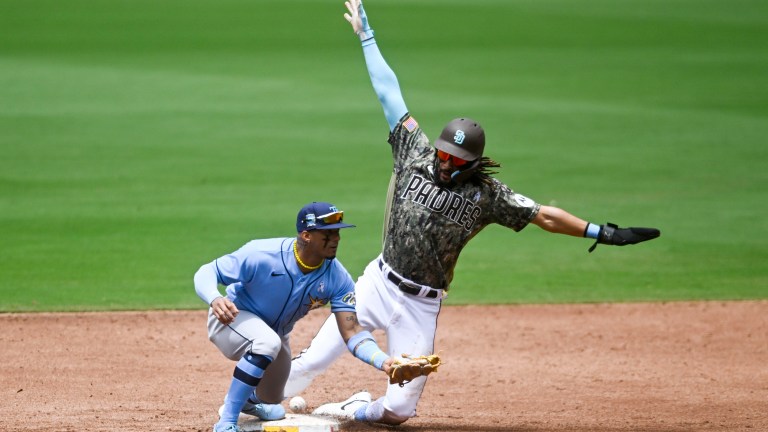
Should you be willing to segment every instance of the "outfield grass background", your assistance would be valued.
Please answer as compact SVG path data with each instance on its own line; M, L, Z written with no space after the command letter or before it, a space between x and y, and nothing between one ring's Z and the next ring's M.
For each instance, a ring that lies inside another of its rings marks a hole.
M344 231L340 257L355 278L379 251L385 192L391 165L386 123L367 77L359 45L343 18L343 1L203 0L5 0L0 20L0 259L0 311L203 308L191 280L198 267L256 237L294 236L295 212L309 200L326 200L336 203L359 228ZM602 246L588 255L590 241L551 235L531 226L519 234L494 226L481 233L462 254L448 303L525 303L768 298L768 193L768 3L758 0L587 0L422 1L370 0L365 4L385 58L397 73L408 106L431 138L454 116L469 116L482 122L488 137L486 154L503 163L499 178L541 203L557 205L591 222L660 227L661 239L624 249Z

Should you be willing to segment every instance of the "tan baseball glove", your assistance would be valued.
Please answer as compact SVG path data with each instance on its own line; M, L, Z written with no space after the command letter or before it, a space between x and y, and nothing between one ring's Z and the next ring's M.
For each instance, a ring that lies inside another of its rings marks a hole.
M401 387L412 380L421 376L426 376L433 372L436 372L441 363L441 359L437 354L417 356L412 356L408 354L402 354L402 358L394 361L390 371L390 384L398 383Z

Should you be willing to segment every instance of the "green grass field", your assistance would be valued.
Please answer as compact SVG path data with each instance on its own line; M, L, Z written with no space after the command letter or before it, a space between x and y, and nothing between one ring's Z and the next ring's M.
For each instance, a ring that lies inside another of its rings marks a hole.
M141 0L6 0L0 18L0 285L0 311L202 308L191 281L197 267L257 237L294 236L294 214L308 200L335 202L359 228L345 231L340 257L355 278L379 251L384 199L391 164L386 123L369 83L358 42L343 17L343 1ZM481 121L489 138L485 153L503 164L499 179L543 204L554 204L592 222L659 227L664 235L651 243L623 248L601 246L588 255L589 241L548 234L533 226L517 234L496 226L486 230L463 252L448 303L534 303L768 298L768 221L768 3L759 0L447 1L367 0L366 8L383 54L398 75L409 108L432 138L451 117L468 116Z

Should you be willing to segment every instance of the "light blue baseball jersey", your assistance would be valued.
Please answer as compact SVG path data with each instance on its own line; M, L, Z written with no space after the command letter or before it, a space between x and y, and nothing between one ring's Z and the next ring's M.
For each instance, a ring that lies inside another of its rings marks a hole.
M307 274L302 273L294 256L293 249L294 238L275 238L250 241L235 252L221 257L214 261L218 283L227 286L226 290L227 296L239 309L251 312L259 316L280 336L290 333L295 323L313 309L319 308L330 302L332 312L355 312L354 282L351 276L338 260L325 260L322 267Z

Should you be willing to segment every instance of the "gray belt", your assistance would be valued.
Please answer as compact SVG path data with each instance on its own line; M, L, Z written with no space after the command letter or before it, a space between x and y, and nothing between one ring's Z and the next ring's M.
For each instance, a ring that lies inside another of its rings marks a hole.
M416 296L421 296L429 298L435 298L443 296L442 290L427 287L426 292L422 294L422 286L416 284L410 281L401 278L392 271L385 271L383 260L379 259L378 264L381 270L385 273L387 278L396 285L397 285L400 290L405 293Z

